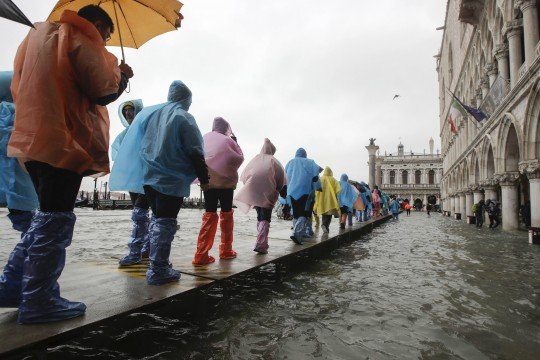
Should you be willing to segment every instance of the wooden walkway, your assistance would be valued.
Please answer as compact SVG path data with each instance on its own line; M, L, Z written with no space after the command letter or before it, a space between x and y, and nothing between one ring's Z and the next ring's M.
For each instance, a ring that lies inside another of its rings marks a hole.
M217 260L216 263L201 267L194 267L191 263L196 244L180 254L172 254L171 261L176 269L183 273L180 282L159 286L147 286L145 280L146 264L128 268L118 268L115 261L105 261L97 263L68 263L60 279L62 296L73 301L83 301L87 306L87 311L85 316L61 322L36 325L20 325L16 323L18 309L0 309L0 355L4 355L43 343L68 337L76 332L105 321L153 306L159 306L159 302L192 293L220 280L230 278L241 273L248 272L268 263L284 261L288 258L300 253L308 254L313 251L325 251L359 238L361 234L371 231L374 227L392 217L389 216L359 224L338 232L333 228L328 235L318 231L314 237L300 246L295 244L289 239L290 231L284 230L271 231L269 241L270 247L268 255L259 255L253 252L254 239L244 239L237 237L233 246L239 256L233 260Z

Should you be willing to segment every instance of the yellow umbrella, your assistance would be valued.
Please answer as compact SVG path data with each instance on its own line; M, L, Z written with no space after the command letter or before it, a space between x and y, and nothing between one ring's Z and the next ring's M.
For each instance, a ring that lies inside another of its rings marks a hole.
M68 10L77 11L81 8L88 5L98 5L109 14L114 23L115 30L107 44L109 46L122 46L122 57L124 60L124 54L123 47L138 48L151 39L166 32L176 30L180 23L180 10L183 4L176 0L60 0L54 8L48 18L49 21L58 21L64 10Z

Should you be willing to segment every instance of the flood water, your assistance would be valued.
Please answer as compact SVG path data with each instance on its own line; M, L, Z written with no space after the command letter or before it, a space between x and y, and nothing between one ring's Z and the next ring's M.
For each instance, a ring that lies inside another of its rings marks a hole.
M66 342L42 350L50 359L364 359L538 359L540 352L540 247L527 244L526 233L507 234L499 230L482 229L438 215L428 218L422 213L413 213L410 219L402 216L399 222L388 222L359 240L312 261L298 258L296 263L282 266L269 265L254 274L210 287L200 301L190 304L178 302L148 313L138 313L118 319ZM74 243L68 256L77 261L124 252L125 248L121 241L104 240L105 233L114 234L114 224L129 217L129 212L116 211L113 217L97 212L89 212L94 221L111 222L103 234L78 235L85 245ZM184 213L185 231L197 229L201 212L190 210ZM239 231L253 232L253 217L239 217ZM4 241L0 246L0 260L5 261L7 251ZM96 250L86 255L85 247Z

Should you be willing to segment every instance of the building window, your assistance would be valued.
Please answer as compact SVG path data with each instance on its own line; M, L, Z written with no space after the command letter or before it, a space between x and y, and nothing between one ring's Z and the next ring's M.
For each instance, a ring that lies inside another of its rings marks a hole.
M408 173L407 171L403 171L402 174L402 184L408 184Z
M391 185L395 184L395 171L393 170L391 171L390 172L390 184L393 184Z
M435 183L435 172L434 170L430 170L428 174L429 180L428 178L429 185L434 185Z
M416 170L415 173L415 184L417 185L421 184L421 172L420 170Z

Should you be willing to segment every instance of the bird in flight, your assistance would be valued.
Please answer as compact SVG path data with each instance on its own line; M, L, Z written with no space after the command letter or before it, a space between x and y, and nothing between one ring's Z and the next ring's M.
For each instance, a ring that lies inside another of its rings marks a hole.
M394 95L393 100L394 100L399 97L401 96L399 94L395 94L397 95Z

